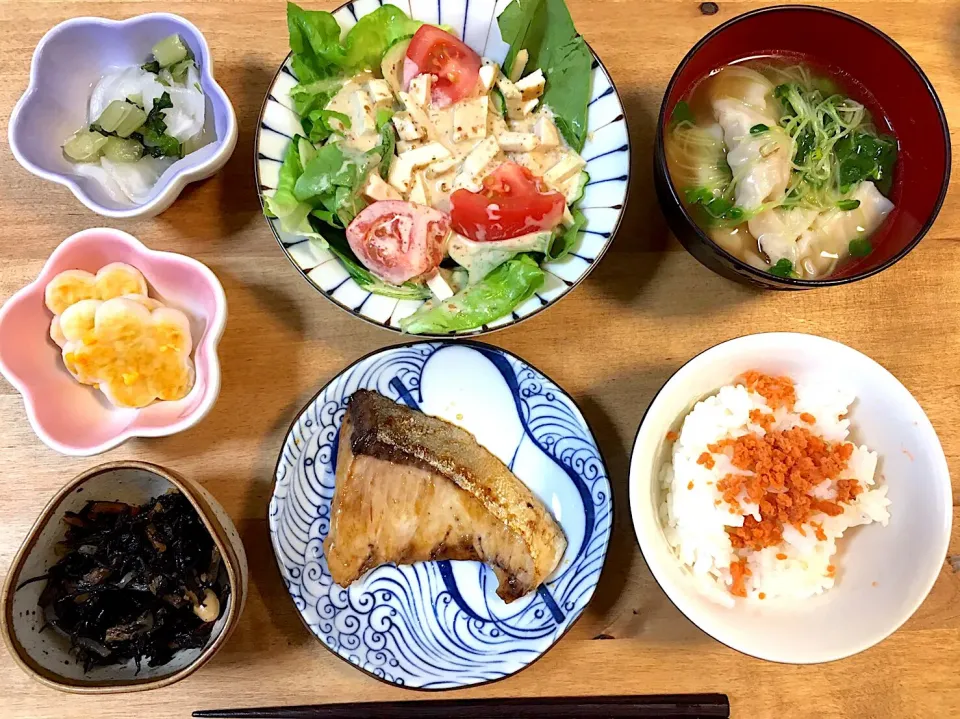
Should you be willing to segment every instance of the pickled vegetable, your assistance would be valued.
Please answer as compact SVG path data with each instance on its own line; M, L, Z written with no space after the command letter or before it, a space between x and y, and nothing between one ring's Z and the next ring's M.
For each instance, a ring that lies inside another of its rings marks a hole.
M122 100L114 100L105 108L95 123L100 128L106 133L114 133L127 117L134 106L127 102Z
M103 155L114 162L135 162L143 156L144 148L140 143L133 139L124 139L116 137L108 137L103 147Z
M170 77L177 83L183 84L190 68L196 67L194 61L189 58L177 63L170 68Z
M189 52L179 35L175 34L162 40L155 45L152 50L154 58L162 68L167 68L186 59Z
M68 158L77 162L93 162L98 160L105 145L109 138L99 133L86 130L81 130L66 141L63 147L63 151Z
M136 131L142 126L147 118L147 114L141 107L131 104L127 115L117 127L115 131L117 136L121 138L126 138Z

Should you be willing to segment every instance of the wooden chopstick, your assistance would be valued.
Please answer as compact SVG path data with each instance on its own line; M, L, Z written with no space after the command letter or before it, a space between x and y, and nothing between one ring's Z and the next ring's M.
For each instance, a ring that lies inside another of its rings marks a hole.
M193 717L212 719L369 719L442 719L547 719L591 719L632 717L647 719L728 719L730 715L729 699L723 694L699 694L695 695L657 695L509 699L457 700L351 703L276 707L202 710L192 712Z

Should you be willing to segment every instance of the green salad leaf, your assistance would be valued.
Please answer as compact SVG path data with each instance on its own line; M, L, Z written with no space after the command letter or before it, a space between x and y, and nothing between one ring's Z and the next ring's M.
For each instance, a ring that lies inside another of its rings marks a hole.
M546 86L541 102L554 112L556 125L570 146L579 153L583 149L587 132L587 110L590 97L592 56L583 38L577 33L564 0L513 0L498 18L502 39L511 46L503 66L509 74L520 49L526 49L529 55L526 72L540 68L546 77Z
M296 198L295 189L298 180L303 173L303 168L299 146L303 143L310 144L304 137L296 136L287 148L279 174L278 186L272 195L264 196L265 213L280 220L281 228L288 233L321 239L320 235L314 231L308 219L313 206Z
M372 293L398 299L425 300L431 297L432 293L426 286L408 282L398 286L386 283L375 276L360 263L350 247L343 230L331 227L323 232L327 248L336 255L350 276L363 289Z
M294 105L294 109L301 118L307 118L311 112L323 110L330 101L342 87L344 80L342 76L338 75L310 82L296 85L290 92Z
M570 226L562 229L549 248L545 259L548 261L554 261L562 259L568 255L572 250L581 231L585 226L587 222L587 218L581 210L575 209L573 212L574 223Z
M291 2L287 3L287 17L290 47L293 53L292 68L300 83L305 84L313 83L339 73L345 62L345 51L340 42L340 27L335 17L330 12L305 10Z
M400 321L401 329L409 334L441 334L478 328L503 316L527 299L544 283L545 273L530 255L522 254L503 263L479 282L468 287L443 302L432 301L427 303L413 314Z
M379 157L345 151L334 141L319 148L295 181L293 192L295 199L310 206L314 216L335 227L345 227L367 204L361 195L360 190L371 167L379 161Z
M301 117L301 124L311 142L319 143L335 134L342 134L340 130L330 125L330 121L336 119L346 130L351 127L350 117L345 114L331 110L315 109Z
M386 3L372 12L360 18L344 39L345 59L343 65L353 73L379 67L383 56L387 49L399 40L412 37L423 22L412 19L396 6Z

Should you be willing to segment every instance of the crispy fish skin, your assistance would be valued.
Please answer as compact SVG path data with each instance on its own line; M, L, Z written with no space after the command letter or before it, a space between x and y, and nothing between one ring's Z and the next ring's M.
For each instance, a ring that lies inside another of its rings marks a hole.
M548 510L510 470L462 428L395 403L373 391L360 390L351 397L341 430L331 528L323 546L333 580L346 587L371 568L386 562L407 563L437 559L472 559L491 564L499 579L498 594L508 603L537 588L555 570L566 548L566 538Z

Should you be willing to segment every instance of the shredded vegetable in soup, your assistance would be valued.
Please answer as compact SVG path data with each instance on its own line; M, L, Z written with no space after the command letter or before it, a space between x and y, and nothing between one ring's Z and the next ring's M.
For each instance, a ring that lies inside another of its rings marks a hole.
M725 66L698 83L688 97L674 107L665 147L671 179L697 223L719 246L750 265L780 277L815 279L831 275L846 261L872 253L871 237L895 208L891 198L897 153L897 140L885 130L883 118L874 118L863 103L848 95L835 81L782 58L768 58Z

